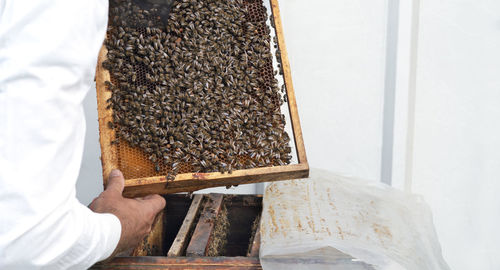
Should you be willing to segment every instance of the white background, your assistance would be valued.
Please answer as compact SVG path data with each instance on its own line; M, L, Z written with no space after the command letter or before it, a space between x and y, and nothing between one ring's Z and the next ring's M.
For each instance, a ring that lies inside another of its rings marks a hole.
M381 0L312 0L308 1L282 0L280 4L287 46L308 158L311 166L366 179L370 181L383 181L401 189L422 194L433 210L434 220L445 258L453 269L500 269L500 198L497 194L500 190L500 36L500 1L484 0L439 1ZM100 168L95 89L91 89L85 103L87 122L86 148L76 192L80 200L87 205L102 189L102 177ZM249 185L237 187L229 192L251 193L262 190L262 186Z
M463 1L453 1L422 1L420 12L420 25L416 77L415 124L412 191L423 194L433 209L437 231L441 241L445 257L454 269L500 269L500 198L497 194L500 190L500 14L500 1L473 0Z

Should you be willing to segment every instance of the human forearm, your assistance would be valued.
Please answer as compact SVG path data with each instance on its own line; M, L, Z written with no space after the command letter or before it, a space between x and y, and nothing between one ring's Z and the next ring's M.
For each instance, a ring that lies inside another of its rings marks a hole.
M111 214L98 214L93 212L85 206L80 204L76 199L71 199L65 204L49 213L26 231L11 241L3 242L1 248L0 268L27 269L45 267L49 269L86 269L98 261L105 259L110 256L115 249L119 241L121 233L121 224L117 217Z

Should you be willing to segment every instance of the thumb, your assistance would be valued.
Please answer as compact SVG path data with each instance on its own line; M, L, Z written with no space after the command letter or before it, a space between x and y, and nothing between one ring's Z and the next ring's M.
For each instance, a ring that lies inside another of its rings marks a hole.
M164 198L162 196L158 195L154 194L156 195L149 195L145 197L143 197L142 201L141 201L143 205L152 211L153 211L154 215L155 215L163 209L165 208L166 202Z
M107 183L105 190L115 192L121 195L124 189L124 186L125 182L124 177L120 170L116 169L113 169L110 174Z

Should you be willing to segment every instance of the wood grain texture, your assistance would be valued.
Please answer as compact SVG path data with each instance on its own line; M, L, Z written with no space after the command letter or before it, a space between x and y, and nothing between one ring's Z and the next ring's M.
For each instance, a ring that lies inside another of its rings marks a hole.
M194 191L211 187L237 185L242 184L305 178L309 176L309 171L297 107L292 81L289 61L284 40L283 29L277 0L270 0L281 57L291 122L298 161L298 164L240 170L235 170L232 174L210 173L186 173L177 175L175 179L167 183L165 176L157 176L145 178L126 179L124 195L128 197L134 197L152 194L162 194ZM111 97L111 92L106 90L104 82L110 80L109 72L102 67L102 63L106 58L107 51L104 44L99 54L96 75L96 85L98 104L100 142L104 185L111 170L119 167L119 163L117 147L110 144L115 137L114 130L107 127L107 123L112 120L112 109L106 109L106 100Z
M196 217L199 212L202 205L203 195L201 194L195 194L190 207L181 227L178 232L175 239L172 244L168 252L167 256L170 257L181 256L188 243L189 239L190 233L194 228L195 222Z
M257 270L262 269L258 257L118 257L105 264L96 264L90 269L222 269Z
M104 44L100 50L98 57L98 61L96 69L96 87L97 101L98 117L101 153L101 159L103 174L104 185L106 185L107 179L111 170L118 167L118 159L116 147L111 144L115 137L115 130L108 128L108 123L113 121L112 110L106 109L107 105L107 101L111 96L112 93L106 89L105 82L111 80L110 77L109 71L102 67L102 62L106 59L107 51L106 47Z
M215 222L220 211L222 206L223 194L210 194L206 196L206 201L203 210L200 215L200 217L192 236L189 244L186 250L186 256L190 257L195 256L206 256L206 252L210 241L210 237L214 228Z
M307 178L309 174L309 168L308 164L296 164L292 165L258 168L233 171L232 174L224 173L190 173L177 175L174 181L167 181L165 177L155 177L126 180L125 187L124 196L129 197L136 197L154 193L163 194L194 191L212 187L234 185L272 181Z
M278 0L270 0L271 8L276 30L276 34L278 41L278 47L281 53L281 59L283 71L284 81L286 86L286 90L288 101L288 103L294 136L295 144L299 163L307 164L307 159L300 122L294 90L292 81L290 65L286 48L284 37L283 27L279 7Z

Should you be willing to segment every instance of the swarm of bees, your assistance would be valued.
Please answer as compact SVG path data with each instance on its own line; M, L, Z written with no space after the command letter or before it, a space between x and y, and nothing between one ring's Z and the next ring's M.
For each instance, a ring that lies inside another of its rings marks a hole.
M231 170L290 164L291 157L290 138L284 129L286 121L279 108L284 101L272 67L270 28L250 13L244 0L179 0L174 2L166 25L161 18L161 10L154 8L142 9L131 0L113 0L110 5L110 20L105 44L108 50L107 59L101 65L110 71L111 81L106 83L107 89L112 92L108 107L113 109L113 122L108 126L115 129L118 143L126 142L133 147L138 147L146 153L158 172L168 172L168 179L173 179L178 172L180 163L189 164L194 172L231 172Z

